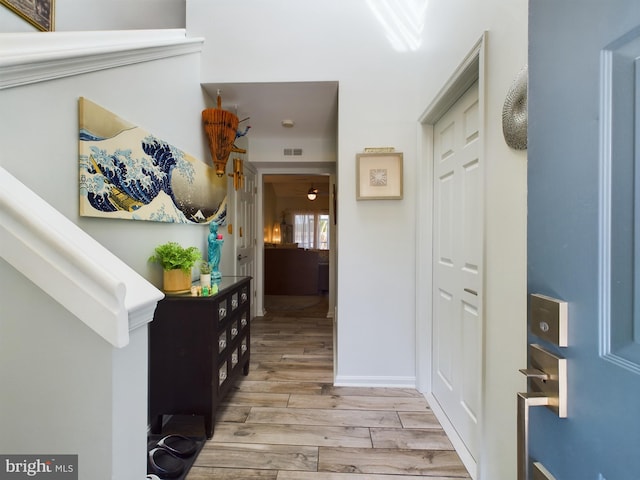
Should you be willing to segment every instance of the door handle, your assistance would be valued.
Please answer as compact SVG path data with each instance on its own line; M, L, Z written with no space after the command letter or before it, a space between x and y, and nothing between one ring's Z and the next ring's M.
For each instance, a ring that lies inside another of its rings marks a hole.
M546 406L550 404L550 398L542 393L518 393L517 398L517 480L529 480L529 447L528 443L529 431L529 410L531 407Z
M531 407L545 406L562 418L567 417L567 374L566 359L553 354L536 344L530 344L529 349L529 368L520 370L527 378L528 392L517 394L517 480L530 480L529 469L529 411Z
M244 255L244 256L240 254L237 255L237 260L240 261L245 258L247 258L247 255Z

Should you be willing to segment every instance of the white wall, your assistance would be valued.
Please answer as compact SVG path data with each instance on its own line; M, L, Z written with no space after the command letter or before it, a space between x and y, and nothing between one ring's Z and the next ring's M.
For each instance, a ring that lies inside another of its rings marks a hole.
M393 145L410 159L415 156L415 121L420 110L413 104L417 93L416 82L406 83L407 71L378 28L370 28L375 21L364 2L324 2L315 7L290 1L265 4L257 1L245 2L240 9L235 2L215 2L194 1L187 4L187 32L193 36L207 35L203 56L202 78L204 82L322 80L339 80L339 127L340 147L338 153L340 240L338 246L342 261L339 267L339 290L349 292L349 300L338 304L343 323L339 325L339 354L342 368L337 380L361 383L399 382L410 386L414 382L413 327L414 308L413 269L414 232L411 220L415 213L412 200L414 187L410 181L405 184L406 199L394 202L355 203L355 154L368 146ZM410 160L405 171L407 180L414 175ZM242 17L241 26L227 19ZM384 329L370 328L384 320ZM229 38L234 38L232 47L224 41ZM386 295L393 301L384 301Z
M515 393L524 384L517 371L525 362L526 297L525 293L526 153L513 151L504 144L501 128L501 108L511 83L527 60L527 0L502 1L449 0L445 2L395 2L396 8L424 3L428 6L417 50L396 51L369 6L380 6L384 2L329 0L314 4L289 0L275 2L219 0L214 4L206 0L191 0L187 5L186 27L189 35L206 37L201 76L203 82L339 81L339 137L337 171L339 197L338 282L338 383L413 385L416 377L415 319L416 279L416 217L421 206L416 204L418 189L430 188L417 180L418 119L484 31L488 30L485 103L486 118L485 313L486 331L484 369L483 416L484 434L480 471L483 479L512 479L515 475ZM356 202L355 197L355 154L370 146L393 146L404 153L404 200Z
M131 333L129 345L122 349L114 349L2 260L0 265L2 317L0 321L1 339L0 347L2 384L12 389L11 396L3 396L0 407L4 434L0 450L16 453L78 453L82 471L91 479L141 479L146 469L145 444L147 418L147 329L142 327ZM202 160L208 161L208 150L201 123L201 112L206 102L199 85L199 53L189 54L0 90L0 111L7 113L0 136L2 166L142 275L161 288L161 270L146 261L157 244L172 240L206 249L207 226L183 225L78 217L78 97L84 96ZM233 272L233 240L228 238L223 250L222 273ZM52 364L62 365L61 371L51 371Z
M2 165L11 173L159 288L162 286L160 266L146 262L155 246L166 241L177 241L187 246L197 246L205 254L208 226L174 224L101 219L78 216L78 97L83 96L202 160L210 163L210 156L201 125L201 112L206 102L199 85L199 55L192 54L153 62L149 62L10 89L0 92L0 110L11 113L11 122L6 122L0 132L0 142L3 146ZM232 245L225 231L225 246L221 263L222 274L226 268L232 268Z
M79 469L89 478L104 479L111 478L113 446L110 441L117 423L113 417L112 400L112 385L114 381L112 370L113 347L97 335L3 260L0 260L0 300L3 306L0 341L0 380L4 386L0 409L0 420L4 433L0 438L0 451L13 454L78 454ZM142 398L127 395L129 412L139 417L133 421L146 426L146 391ZM146 379L146 367L133 365L128 372L137 383ZM130 441L131 436L118 437L132 453L144 458L145 451ZM142 469L128 464L133 470L143 474Z
M142 29L185 28L185 0L55 0L54 25L55 31L83 31L106 30ZM35 32L36 28L4 6L0 5L0 32Z
M305 138L298 138L294 141L281 138L267 138L254 136L250 138L252 149L252 162L257 164L261 163L276 162L284 164L291 161L283 156L283 147L290 148L302 148L304 153L303 162L335 162L336 158L336 146L333 139Z
M512 479L515 471L515 391L523 384L516 371L524 364L525 320L525 152L514 152L505 146L500 127L501 106L511 81L526 61L527 9L526 0L505 2L501 0L429 2L418 50L397 52L369 7L382 2L331 0L313 4L289 0L275 2L220 0L189 0L185 22L189 36L206 36L201 73L197 56L117 69L0 93L0 111L12 113L12 122L0 131L4 167L40 193L137 270L158 283L159 276L145 262L157 239L205 243L200 227L85 219L77 218L77 115L74 101L82 94L197 156L206 154L198 120L203 101L198 82L339 81L339 136L337 177L339 195L338 382L412 385L415 381L415 273L417 191L426 187L417 180L417 119L483 32L488 29L486 107L486 289L485 304L486 340L484 414L485 435L480 466L482 479ZM404 200L355 202L355 155L365 147L391 145L404 152ZM0 31L8 31L5 23L8 12L0 12ZM40 158L36 169L23 158ZM40 142L30 142L32 131L38 132Z

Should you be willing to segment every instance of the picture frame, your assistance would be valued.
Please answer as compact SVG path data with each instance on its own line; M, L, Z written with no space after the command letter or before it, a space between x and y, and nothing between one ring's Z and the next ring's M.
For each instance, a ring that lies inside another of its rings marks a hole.
M46 32L50 32L54 31L54 20L55 16L54 12L55 8L54 4L55 0L0 0L0 5L3 5L10 10L31 24L39 30Z
M373 153L361 153L356 155L356 200L397 200L403 198L403 154L400 152L375 152Z

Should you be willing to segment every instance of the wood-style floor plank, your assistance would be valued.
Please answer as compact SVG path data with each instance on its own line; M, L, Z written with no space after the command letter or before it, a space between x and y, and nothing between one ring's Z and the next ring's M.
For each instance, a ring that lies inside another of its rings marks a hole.
M223 467L249 469L288 470L301 470L316 471L318 459L318 447L240 443L218 443L210 442L200 453L194 465L200 467Z
M368 448L372 446L369 428L328 426L315 426L311 428L307 425L252 424L222 423L215 427L212 442L245 442L276 445L334 446L341 447L359 447Z
M440 429L442 428L439 422L435 416L430 410L426 412L398 412L401 422L403 427L408 429L415 428L431 428Z
M218 411L213 438L206 442L186 480L419 480L456 480L470 478L422 394L413 389L401 388L339 387L333 385L333 323L311 299L295 298L299 304L314 304L313 309L295 312L295 303L280 314L276 311L252 320L250 373L236 383ZM178 423L176 432L187 434L188 425ZM202 420L196 416L197 434L203 435Z
M256 470L248 469L223 468L209 467L201 467L195 466L189 471L188 478L190 480L249 480L278 480L278 470L268 470L260 469Z
M431 429L415 429L409 430L385 428L371 428L371 437L374 448L385 448L431 450L453 450L453 446L443 430Z
M362 396L385 397L414 397L424 399L423 395L414 389L404 388L369 387L349 387L341 386L325 385L322 391L323 395L346 396Z
M391 427L402 428L397 412L389 411L369 411L363 410L357 411L314 409L280 408L269 408L257 407L252 409L249 415L246 419L246 423L253 423L293 425L323 426L360 427Z
M236 391L256 393L284 393L289 394L293 393L304 394L315 394L319 395L323 393L326 384L321 382L298 382L294 383L290 382L268 381L255 381L245 379L239 383L232 389Z
M311 397L307 395L301 395L293 394L290 399L288 406L292 408L318 408L355 410L359 409L368 410L422 411L426 411L429 408L425 399L420 397L412 397L408 398L398 397L350 396L331 396Z
M342 473L328 472L310 472L288 471L280 471L277 476L277 480L457 480L461 477L453 477L431 476L426 477L421 475L416 476L412 475L397 475L375 474Z
M321 447L319 453L318 471L324 471L350 473L433 476L435 475L464 478L468 475L455 451L411 450L389 449L360 449Z

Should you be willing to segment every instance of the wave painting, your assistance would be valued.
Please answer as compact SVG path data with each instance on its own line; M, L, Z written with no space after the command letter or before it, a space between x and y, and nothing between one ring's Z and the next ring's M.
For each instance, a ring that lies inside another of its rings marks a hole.
M214 169L173 146L90 101L81 97L79 101L79 123L80 215L85 216L178 223L202 224L214 221L220 225L225 224L226 216L227 178L216 176Z

